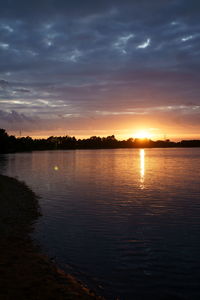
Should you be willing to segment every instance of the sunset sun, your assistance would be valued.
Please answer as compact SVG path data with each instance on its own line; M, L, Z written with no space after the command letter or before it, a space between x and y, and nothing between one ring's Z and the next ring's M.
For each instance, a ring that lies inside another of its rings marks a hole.
M151 138L151 134L147 131L143 130L141 131L139 131L134 134L134 136L135 138L144 139L146 138L149 139Z

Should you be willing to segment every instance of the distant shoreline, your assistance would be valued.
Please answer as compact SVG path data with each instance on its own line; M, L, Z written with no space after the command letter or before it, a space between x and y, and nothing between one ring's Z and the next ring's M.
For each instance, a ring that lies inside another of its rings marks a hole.
M93 136L89 138L85 139L76 139L75 137L67 136L52 136L46 139L33 139L30 137L21 137L9 136L4 129L0 129L0 153L6 153L25 152L30 151L53 150L70 150L93 149L119 149L128 148L132 149L145 148L181 148L196 147L200 147L200 140L183 140L179 142L173 142L168 139L164 140L160 140L154 141L150 139L144 138L130 138L126 140L121 141L116 139L114 135L109 136L105 137Z
M0 238L0 261L1 269L0 292L0 298L5 299L14 300L18 299L23 300L31 300L40 299L44 300L51 299L57 299L61 300L68 299L83 299L87 300L94 299L104 299L97 296L72 276L58 269L48 258L41 254L37 246L33 244L30 235L34 228L34 224L40 215L37 197L25 184L15 179L6 176L0 175L0 203L1 207L0 212L0 226L2 230Z

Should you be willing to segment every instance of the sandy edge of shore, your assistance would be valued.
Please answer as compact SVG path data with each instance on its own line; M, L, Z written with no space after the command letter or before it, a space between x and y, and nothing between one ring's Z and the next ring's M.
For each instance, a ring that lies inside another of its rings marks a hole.
M23 183L13 178L0 175L0 226L1 230L0 241L0 299L5 300L27 299L31 300L70 299L104 299L101 297L97 296L72 276L60 270L51 262L49 258L42 255L29 236L34 231L34 223L40 215L37 196Z

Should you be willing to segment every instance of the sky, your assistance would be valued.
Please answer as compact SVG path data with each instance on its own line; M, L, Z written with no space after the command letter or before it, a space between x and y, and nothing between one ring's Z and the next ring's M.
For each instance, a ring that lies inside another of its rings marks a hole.
M133 137L141 130L148 132L152 138L187 139L200 138L200 0L123 0L103 0L99 1L89 0L33 0L0 0L0 128L5 128L10 134L40 137L67 135L81 137L114 135L120 139Z

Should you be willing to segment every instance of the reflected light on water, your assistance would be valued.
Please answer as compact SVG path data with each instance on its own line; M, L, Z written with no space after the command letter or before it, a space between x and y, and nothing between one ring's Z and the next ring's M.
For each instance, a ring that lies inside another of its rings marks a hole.
M144 189L144 184L145 168L145 153L144 149L140 149L140 188L143 189Z

